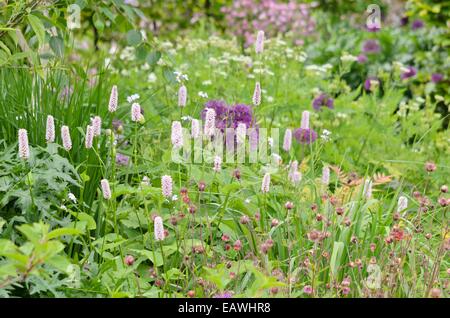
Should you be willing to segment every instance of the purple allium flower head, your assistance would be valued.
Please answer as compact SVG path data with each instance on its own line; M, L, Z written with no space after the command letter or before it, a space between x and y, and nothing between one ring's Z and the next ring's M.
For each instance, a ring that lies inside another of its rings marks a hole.
M411 26L412 30L416 30L421 28L424 27L424 22L422 20L418 19L417 19L413 21Z
M406 71L401 74L401 79L404 80L413 77L417 74L417 69L415 67L409 66L408 66Z
M444 78L443 74L439 73L433 73L431 76L431 80L433 83L437 83L443 80Z
M372 26L367 26L366 29L368 32L378 32L380 30L380 26L374 25L370 25Z
M309 144L313 142L317 139L317 134L314 130L310 128L308 129L299 128L295 130L294 135L294 136L299 143L304 144Z
M222 130L226 128L229 115L229 109L224 101L215 100L211 100L207 102L206 102L203 110L202 111L201 116L202 120L206 120L206 114L208 109L213 109L215 112L215 125L217 128Z
M318 111L319 110L323 107L327 107L331 109L335 108L334 107L334 103L333 99L328 97L325 93L322 93L314 99L312 105L314 109Z
M119 153L117 153L116 156L116 163L117 165L126 166L129 164L129 157L123 154Z
M380 52L380 46L378 41L374 39L370 39L368 40L367 40L363 43L362 50L364 53L371 54L375 54Z
M409 22L409 17L405 16L403 16L400 20L400 26L406 26Z
M367 62L368 60L367 56L364 54L359 54L357 57L357 62L361 64L363 64Z
M250 106L243 104L237 104L232 107L230 111L231 123L231 128L235 128L240 124L238 123L242 123L246 124L247 128L251 126L253 118L252 115L252 110Z

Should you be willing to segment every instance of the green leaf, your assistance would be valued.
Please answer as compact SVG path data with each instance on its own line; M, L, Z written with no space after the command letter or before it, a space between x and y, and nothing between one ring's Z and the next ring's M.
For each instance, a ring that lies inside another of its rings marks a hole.
M78 235L82 233L80 230L72 228L61 228L51 231L47 236L47 237L49 240L60 236L67 235Z
M142 40L142 36L140 32L135 30L130 30L129 32L128 30L126 37L128 45L133 46L137 46Z
M161 53L158 51L152 51L154 52L150 52L147 57L147 62L150 66L154 66L158 62L161 57Z
M333 275L334 276L336 276L337 271L340 265L342 253L344 248L344 243L335 241L333 247L333 249L330 262L330 268Z
M56 55L61 58L63 57L64 53L64 42L61 38L54 36L52 38L51 36L49 43L51 48L55 54Z
M32 28L36 35L41 46L45 44L45 28L41 20L37 17L31 14L27 17Z

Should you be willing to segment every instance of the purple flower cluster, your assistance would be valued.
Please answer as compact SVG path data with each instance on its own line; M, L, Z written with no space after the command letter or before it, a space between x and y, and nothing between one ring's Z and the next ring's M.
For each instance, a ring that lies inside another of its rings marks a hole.
M325 93L322 93L314 99L312 103L313 108L317 111L321 110L322 107L327 107L331 109L335 108L334 107L334 100L326 95Z
M120 153L117 153L116 156L116 163L117 165L126 166L129 164L129 157Z
M224 101L212 100L206 102L202 111L201 116L202 120L205 120L206 112L207 109L210 108L214 109L216 113L216 127L222 131L226 128L236 128L240 123L244 123L247 128L254 126L254 122L253 117L252 110L251 106L243 104L237 104L232 106L228 106Z
M372 89L372 82L377 81L378 83L378 85L380 85L380 81L377 77L371 76L370 76L365 80L364 85L364 89L367 91L371 91Z
M364 53L371 54L376 54L380 52L380 46L378 40L372 39L368 39L370 40L367 40L363 43L362 50Z
M415 67L409 66L408 66L406 71L401 74L401 79L404 80L413 77L417 74L417 69Z
M313 32L315 27L315 23L310 14L310 4L301 3L291 0L287 2L272 0L236 0L229 6L221 9L225 16L228 25L235 35L243 36L246 46L249 46L255 42L255 35L257 30L262 30L269 36L275 36L281 33L293 32L296 39L297 39L295 44L299 45L303 44L303 37Z
M294 136L299 143L304 144L308 144L312 143L316 140L318 136L316 132L313 129L309 128L299 128L294 131Z
M412 30L415 30L420 29L424 27L424 22L422 20L418 19L417 19L413 21L411 26Z
M437 73L433 73L431 76L431 81L434 83L438 83L444 79L444 78L443 74Z

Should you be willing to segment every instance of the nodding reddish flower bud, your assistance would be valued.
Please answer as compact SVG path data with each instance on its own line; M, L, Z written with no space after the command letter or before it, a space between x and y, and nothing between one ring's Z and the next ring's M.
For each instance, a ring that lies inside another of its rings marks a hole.
M339 215L343 215L344 211L344 208L342 207L336 207L336 209L335 209L337 214Z
M183 219L185 216L185 214L183 212L179 212L178 215L179 219Z
M255 106L259 106L261 102L261 87L259 82L256 82L255 85L255 87L252 99L253 103Z
M285 203L285 208L288 210L290 210L294 208L294 206L293 202L289 201Z
M165 176L162 176L161 181L162 193L164 197L168 198L172 197L172 185L173 185L172 181L172 177L167 175L163 175Z
M399 220L401 216L400 217L400 213L396 212L393 214L393 219L394 221L398 221Z
M230 238L227 234L223 234L221 238L223 240L221 241L227 242L231 239Z
M166 229L164 229L164 236L166 239L169 235L169 231Z
M255 46L255 51L257 54L261 54L264 50L264 41L265 35L263 30L259 30L256 37Z
M334 206L335 205L339 202L338 201L337 197L333 196L331 196L329 202L330 200L330 204Z
M350 292L350 288L348 287L342 287L342 294L344 295L348 295Z
M27 130L25 129L19 129L18 134L18 139L19 155L20 159L26 160L30 157L30 153L28 139Z
M101 129L102 121L100 116L95 116L92 120L92 125L94 132L94 136L100 136L101 132Z
M260 213L258 210L254 215L255 220L258 221L259 221L261 216L260 217Z
M427 233L425 236L427 240L428 238L428 240L432 238L432 234L431 233Z
M133 265L135 260L133 256L131 255L127 255L124 259L124 263L128 266L132 266Z
M242 244L240 240L236 240L233 246L233 247L235 251L240 251L242 247Z
M301 129L309 129L309 124L310 112L308 111L304 111L302 112L301 125Z
M200 124L199 120L195 119L192 119L191 124L191 136L193 139L197 139L200 135Z
M440 298L441 296L441 290L437 288L432 288L430 292L430 296L433 298Z
M47 116L46 129L46 141L49 143L53 143L55 140L55 127L54 120L53 116L49 115Z
M118 86L114 85L111 90L111 91L108 108L109 112L114 112L117 110L118 102L118 92L117 87Z
M448 186L447 185L443 185L442 187L441 185L440 191L443 193L447 193L448 191Z
M239 169L235 169L233 172L233 177L237 179L238 180L242 179L241 178L241 173Z
M358 243L358 240L356 236L352 236L351 239L351 243L355 244Z
M104 199L108 200L111 199L111 192L109 183L107 179L102 179L101 182L101 186Z
M428 172L434 172L436 169L436 164L432 162L426 162L425 166L425 170Z
M321 221L323 220L323 216L321 214L317 214L316 216L316 220L320 222Z
M274 293L274 295L278 293L279 291L278 287L272 287L270 291L273 295Z
M283 142L283 150L287 152L291 149L292 143L292 130L290 129L286 129Z
M305 287L304 285L303 291L304 293L309 295L313 293L313 290L311 286L310 285L306 285Z
M191 201L189 197L190 196L183 196L183 199L182 199L184 203L189 204Z
M213 170L216 172L220 172L221 170L222 158L219 156L215 156L214 159L214 165Z
M187 295L190 299L191 298L195 297L195 291L194 290L189 290L191 291L188 291Z
M438 203L443 207L445 207L449 205L449 199L447 199L443 197L442 197L438 199Z
M344 225L348 227L351 225L351 220L349 218L345 218L344 221Z
M270 184L271 178L269 173L266 173L263 178L261 188L262 193L268 193L270 189Z
M94 130L92 126L90 125L88 125L86 130L85 141L85 147L88 149L92 148L94 135Z
M371 243L370 246L370 248L371 252L375 252L376 248L376 244L375 243Z
M194 214L195 213L197 209L195 205L190 205L189 208L189 212L190 214Z
M272 227L275 227L279 225L279 220L277 219L272 219L271 224Z
M229 275L230 279L234 279L236 277L236 273L232 272L231 271Z
M208 136L212 136L215 134L215 130L216 126L215 125L216 113L214 109L212 108L208 108L206 111L204 129L204 135Z
M272 247L274 243L272 239L268 239L265 241L265 245L266 244L271 248Z
M154 220L154 236L156 241L160 241L164 240L165 236L163 222L161 217L157 216Z
M246 215L242 216L240 219L240 223L243 224L248 224L250 220L248 216Z
M72 143L69 128L68 126L62 126L61 129L61 135L64 149L67 151L71 150L72 146Z
M173 216L170 217L170 222L173 226L177 225L178 219L177 221L177 217Z
M390 234L387 238L386 236L385 242L388 244L389 244L393 243L394 239Z
M270 248L271 247L266 244L267 243L262 243L260 249L261 249L261 253L266 254L267 254Z
M200 181L198 184L198 191L203 192L205 190L206 186L205 182L204 181Z
M184 196L188 194L188 192L187 188L183 187L180 189L180 193L183 197Z
M162 286L164 282L162 281L164 280L158 279L155 281L155 286L160 287Z
M225 250L228 251L231 249L231 245L230 244L226 244L225 246Z
M419 199L421 197L421 193L419 191L415 191L414 190L413 195L415 199Z
M178 93L178 106L181 107L185 107L187 102L187 88L183 85L181 86L180 87Z
M317 204L313 203L310 208L312 208L310 209L314 212L316 212L318 208Z
M173 148L178 149L182 147L183 145L183 139L182 126L180 122L178 121L174 121L172 122L171 135L171 140L173 147Z

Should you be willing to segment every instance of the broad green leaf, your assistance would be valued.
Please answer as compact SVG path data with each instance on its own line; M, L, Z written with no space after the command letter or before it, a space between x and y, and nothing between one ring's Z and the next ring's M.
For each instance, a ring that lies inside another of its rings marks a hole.
M334 276L336 276L338 269L340 265L342 253L344 248L344 243L335 241L333 247L333 249L330 261L330 268L333 275Z
M136 30L130 30L129 32L128 30L126 37L128 45L133 46L137 46L142 40L142 36L140 32Z
M49 240L60 236L69 235L78 235L82 233L80 230L73 228L61 228L51 231L47 236L47 237Z
M45 44L45 28L41 20L37 17L31 14L29 14L27 18L32 28L36 35L41 46Z

